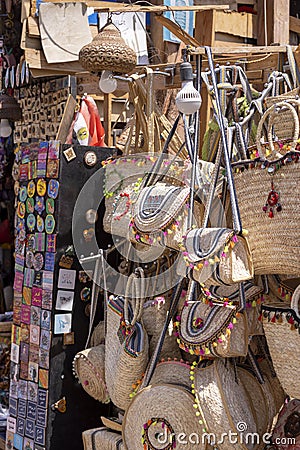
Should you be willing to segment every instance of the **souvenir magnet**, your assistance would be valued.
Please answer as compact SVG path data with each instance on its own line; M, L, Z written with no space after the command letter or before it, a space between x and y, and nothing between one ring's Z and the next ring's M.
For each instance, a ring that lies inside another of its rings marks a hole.
M43 388L48 389L49 375L49 371L45 369L41 369L40 367L39 372L39 382L38 380L39 387Z
M63 336L63 345L73 345L75 342L75 333L73 332L69 332L71 333L65 333Z
M84 283L86 283L92 280L93 272L94 271L79 271L78 278L79 278L79 282Z
M47 198L46 201L46 210L47 214L54 214L54 202L53 198Z
M34 203L34 199L32 198L27 198L26 203L26 212L29 214L34 212L34 207L35 207Z
M52 234L54 230L55 226L55 220L53 215L49 214L48 214L45 219L45 230L47 234Z
M32 180L30 180L27 187L27 193L28 197L32 198L34 196L35 192L35 182Z
M32 235L28 236L27 243L27 250L35 251L36 245L36 239L34 234L30 234Z
M59 174L59 160L57 159L53 159L55 160L48 160L47 165L47 171L46 176L49 178L57 178Z
M33 231L35 227L36 223L36 219L34 215L34 213L33 215L32 213L28 215L27 220L27 226L29 230L29 231Z
M45 210L45 201L44 197L36 196L35 201L35 209L39 215L40 214Z
M27 251L26 256L26 265L28 268L32 268L33 267L34 255L32 251Z
M91 298L91 289L87 287L86 287L82 289L80 293L80 297L83 302L86 302L90 300Z
M89 209L86 213L85 218L86 216L86 221L90 224L95 224L98 218L97 211L93 209Z
M56 199L58 195L59 186L59 182L57 180L51 179L48 184L48 196L51 198Z
M25 202L25 201L27 197L27 191L26 186L21 186L19 192L19 198L20 202Z
M35 271L40 271L43 267L44 262L44 258L42 253L37 253L34 258L33 265Z
M19 182L17 181L15 181L14 184L14 191L15 197L17 197L19 192L20 186Z
M67 161L68 162L69 162L76 158L76 154L73 148L74 147L69 147L69 148L63 151L63 153Z
M47 185L45 180L43 179L39 179L37 182L36 191L37 189L37 194L42 197L46 194L47 189Z
M84 161L87 166L92 167L97 163L97 156L95 152L93 151L87 151L84 156Z
M24 218L26 210L25 204L22 202L18 202L17 211L17 216L22 219Z
M37 217L37 228L38 232L42 233L44 230L44 220L39 214Z
M59 411L61 413L65 413L66 411L66 399L64 396L63 398L59 400L55 403L51 405L52 412L53 411Z
M70 257L71 256L62 255L59 262L59 266L63 268L70 269L71 269L72 266L74 261L74 258Z

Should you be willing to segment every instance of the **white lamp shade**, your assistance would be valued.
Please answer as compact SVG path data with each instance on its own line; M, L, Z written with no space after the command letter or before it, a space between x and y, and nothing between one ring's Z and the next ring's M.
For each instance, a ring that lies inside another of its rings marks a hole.
M193 81L183 82L183 87L178 93L176 97L176 105L179 111L184 114L192 114L196 112L200 108L202 101L200 93L195 89L193 85Z
M9 123L8 119L1 119L0 122L0 136L5 138L10 136L12 132L12 129Z
M103 70L101 75L99 83L99 89L104 93L108 94L114 92L117 88L117 81L114 77L113 79L113 74L111 71L105 70Z

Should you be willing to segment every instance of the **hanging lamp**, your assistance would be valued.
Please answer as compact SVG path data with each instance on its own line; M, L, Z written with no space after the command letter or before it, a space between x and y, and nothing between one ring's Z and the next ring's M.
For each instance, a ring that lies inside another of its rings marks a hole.
M79 53L79 61L83 67L90 72L98 73L104 70L110 71L116 73L128 73L132 71L136 65L137 59L135 51L126 44L118 28L109 19L106 25L102 28L97 36L88 44L83 47L82 48Z

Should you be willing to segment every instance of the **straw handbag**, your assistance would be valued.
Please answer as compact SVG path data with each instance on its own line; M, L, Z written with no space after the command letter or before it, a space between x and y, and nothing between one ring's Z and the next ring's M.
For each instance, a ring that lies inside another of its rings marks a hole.
M298 150L299 120L292 101L286 100L270 107L261 118L258 128L256 150L260 156L255 159L234 163L234 180L243 226L248 232L248 239L253 261L255 274L268 274L281 273L298 276L300 272L300 249L298 228L300 205L300 166L298 162L300 154ZM282 109L290 111L294 121L294 135L292 140L287 143L281 142L273 142L272 137L273 118L276 117L277 111ZM272 116L267 126L269 144L261 144L261 135L264 124L269 116Z
M292 298L291 307L283 303L278 303L263 305L262 310L262 314L263 326L274 368L282 386L288 395L300 399L299 363L300 357L300 336L298 331L300 326L299 304L300 292L300 286L298 286L295 291Z
M242 236L237 236L233 230L225 228L196 228L188 231L185 236L184 240L185 256L190 266L194 267L193 274L193 278L202 283L219 285L224 284L232 284L252 279L254 274L251 256L249 246L247 240Z
M186 301L180 313L176 318L175 327L175 332L179 346L183 350L193 355L209 355L221 357L229 357L246 356L248 351L248 341L249 337L247 319L246 314L238 312L238 306L218 304L203 303L197 294L197 286L196 282L191 282L188 291Z
M182 387L190 388L190 364L182 360L169 360L163 361L163 360L158 363L156 367L153 375L151 379L151 385L162 384L169 384L178 385Z
M96 429L87 430L82 433L83 442L84 446L84 450L124 450L124 446L121 434L112 431L105 427L95 428Z
M234 447L235 450L257 449L262 448L257 445L246 444L243 432L250 433L260 433L267 431L266 424L259 423L261 420L261 415L265 409L262 402L255 402L255 404L249 400L249 396L242 382L236 382L236 374L233 367L230 363L226 364L224 360L216 359L205 367L194 367L192 377L195 392L197 408L197 412L207 433L213 433L218 443L218 450L230 450ZM239 437L233 445L228 436L230 430ZM223 432L227 433L227 436L223 437ZM263 410L259 408L263 406Z
M117 296L110 296L107 309L107 327L105 361L105 371L107 386L111 399L116 406L125 410L128 406L130 402L130 395L132 388L132 384L142 377L148 363L149 351L148 337L141 318L142 314L144 300L138 297L129 299L127 294L125 298ZM127 293L129 295L130 285Z
M202 432L193 408L194 400L193 395L185 388L171 384L160 384L156 385L152 385L143 389L135 396L126 412L123 422L123 440L126 450L146 450L161 449L192 450L196 448L200 450L206 450L206 444L201 442Z
M105 345L98 345L98 346L83 350L77 353L73 361L73 371L84 389L90 396L103 403L108 403L110 400L105 381Z
M300 399L293 399L284 405L280 413L272 434L271 440L274 444L270 448L270 450L300 450Z

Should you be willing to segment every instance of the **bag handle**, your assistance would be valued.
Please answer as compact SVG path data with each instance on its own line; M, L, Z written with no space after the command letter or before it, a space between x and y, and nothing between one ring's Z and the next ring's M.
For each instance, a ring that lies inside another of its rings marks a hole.
M136 322L140 322L142 316L144 301L145 303L145 278L143 269L141 267L137 267L134 273L131 274L128 279L125 292L124 311L124 317L126 324L130 326L135 326ZM129 296L131 299L131 303L133 310L133 317L131 321L129 318Z
M215 101L214 111L217 122L219 126L223 148L223 152L225 163L226 172L231 203L233 221L233 225L234 231L238 234L242 234L242 227L234 183L233 175L230 160L230 155L227 137L226 134L226 129L224 117L222 113L222 109L220 100L219 96L219 92L214 65L213 61L211 48L208 46L204 46L207 54L209 68L211 73L212 83Z
M294 129L293 141L291 151L294 151L297 144L297 140L299 136L299 131L300 127L297 112L293 105L294 104L300 106L300 101L298 100L288 99L274 104L267 109L264 113L259 122L257 129L257 135L256 144L259 155L261 158L265 159L263 152L262 146L261 139L263 128L267 118L270 116L267 131L268 140L270 148L272 152L276 158L281 158L282 154L276 151L274 145L272 133L272 128L277 114L279 109L288 109L292 114L295 126Z
M291 308L295 313L298 319L300 319L299 307L300 293L300 284L295 290L292 296L291 304Z

